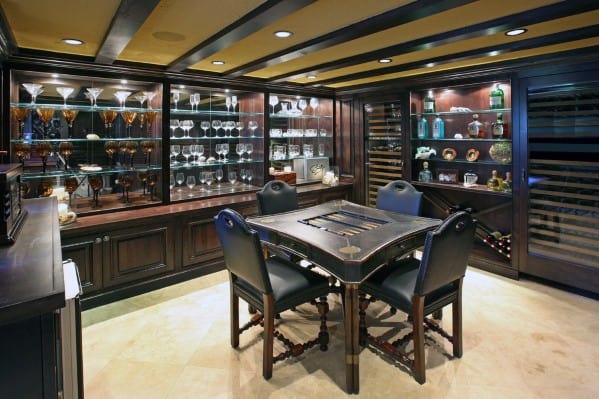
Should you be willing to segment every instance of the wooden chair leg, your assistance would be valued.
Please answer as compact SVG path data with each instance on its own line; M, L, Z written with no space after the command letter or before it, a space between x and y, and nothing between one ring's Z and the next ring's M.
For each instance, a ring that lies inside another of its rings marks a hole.
M457 294L457 298L452 304L452 332L453 354L454 356L459 358L462 357L463 352L462 335L462 297L461 293L462 283L462 279L455 283L458 284Z
M424 296L414 296L412 302L413 330L414 357L413 370L416 381L421 384L425 383L426 379L425 372L425 359L424 336L424 327L423 323L424 317Z
M264 305L264 333L263 354L263 377L267 380L272 377L273 367L273 351L274 329L274 299L272 295L263 295Z
M230 343L233 348L237 348L239 345L239 338L240 334L239 327L239 297L234 293L234 289L232 283L230 286Z
M321 321L319 334L318 336L319 342L319 346L321 351L327 351L328 349L329 337L328 330L326 322L327 322L327 315L329 311L329 305L326 297L320 297L320 301L318 302L317 306Z

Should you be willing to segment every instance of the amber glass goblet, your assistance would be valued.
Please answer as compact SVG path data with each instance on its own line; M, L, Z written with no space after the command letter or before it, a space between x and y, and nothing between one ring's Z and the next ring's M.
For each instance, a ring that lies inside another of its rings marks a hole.
M130 173L122 173L119 178L119 182L121 185L123 189L123 199L122 197L123 202L128 203L129 203L129 192L135 181L134 176Z
M44 179L38 184L37 189L37 193L38 197L49 197L53 192L53 187L52 180L46 179Z
M30 144L25 142L17 142L13 144L13 146L14 152L23 166L24 166L24 159L30 154L31 148Z
M148 166L149 167L150 167L151 157L151 153L154 151L155 147L155 143L152 141L142 141L141 144L142 152L145 154L146 158L146 162Z
M29 193L31 188L30 183L26 181L22 181L20 184L20 195L22 199L27 198L27 196Z
M129 141L127 142L126 143L126 148L128 155L129 153L130 161L130 168L133 168L133 162L135 153L138 151L138 143L134 141Z
M72 131L73 123L78 114L79 111L75 109L64 109L61 111L64 118L67 123L68 131L68 137L71 138L72 136Z
M53 117L54 113L54 109L52 108L37 108L36 111L38 115L44 126L44 138L46 138L46 131Z
M77 178L73 176L68 176L70 177L65 177L64 186L65 186L65 190L68 194L69 196L69 208L72 208L72 197L73 193L77 190L79 183Z
M64 168L65 172L68 170L69 166L68 167L68 162L70 157L73 153L73 144L70 142L61 142L59 145L59 154L64 157Z
M28 108L12 107L10 109L11 113L17 122L18 124L18 138L21 139L23 138L23 132L25 119L30 115L30 111L32 111Z
M146 111L145 114L144 112L147 123L147 130L148 134L151 134L152 127L154 124L156 120L157 116L157 111Z
M154 194L155 188L158 182L158 174L154 172L152 172L148 174L147 179L147 183L149 187L150 197L150 201L154 201Z
M148 171L146 170L142 170L138 172L138 176L143 188L142 195L143 196L147 195L146 194L147 182L148 175Z
M112 126L115 119L118 114L118 112L111 110L101 110L100 115L105 125L105 126L107 133L106 132L107 137L110 137L110 129Z
M115 155L119 150L119 144L115 141L110 140L112 141L109 141L105 142L104 146L105 152L106 152L109 159L110 167L114 167L116 162L115 159Z
M133 111L121 111L121 115L126 124L127 134L128 137L131 137L131 129L132 125L136 118L137 114L137 112Z
M88 182L93 191L93 208L98 208L100 207L99 200L99 193L100 191L103 187L103 180L101 175L95 174L93 175L89 175L88 178Z
M120 141L119 144L119 151L122 157L121 166L124 166L126 163L126 155L128 151L127 146L127 142L125 141Z
M46 172L47 161L47 157L51 155L53 150L53 149L52 145L48 142L39 142L37 145L36 149L37 155L41 158L42 162L42 173Z

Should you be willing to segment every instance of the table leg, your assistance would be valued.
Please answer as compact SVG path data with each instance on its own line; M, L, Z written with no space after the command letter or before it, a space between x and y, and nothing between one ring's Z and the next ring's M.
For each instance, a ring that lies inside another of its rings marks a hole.
M358 305L358 284L345 284L345 307L344 311L345 315L345 341L346 363L346 378L347 392L350 394L359 393L359 328Z

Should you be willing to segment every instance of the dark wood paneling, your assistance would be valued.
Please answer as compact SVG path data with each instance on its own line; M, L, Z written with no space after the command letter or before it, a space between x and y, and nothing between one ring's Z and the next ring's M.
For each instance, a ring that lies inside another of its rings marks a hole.
M62 246L63 259L71 259L77 266L84 294L98 290L102 288L102 245L101 238L96 236L86 236L64 240ZM100 242L95 242L97 238Z
M182 266L187 267L213 261L223 256L213 218L211 216L203 215L197 218L193 217L183 223L182 236L183 246L182 250L183 256Z

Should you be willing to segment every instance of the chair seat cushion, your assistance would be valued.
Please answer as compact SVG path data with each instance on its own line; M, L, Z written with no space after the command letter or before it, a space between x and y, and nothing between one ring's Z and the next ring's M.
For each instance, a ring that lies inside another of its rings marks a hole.
M329 291L328 279L277 256L266 259L266 265L272 286L275 305L275 313L281 312L319 297L328 295ZM251 295L259 302L262 302L262 293L254 288L242 279L238 278L235 284L239 286L242 290Z
M392 262L373 274L373 275L360 285L360 289L364 292L406 313L411 313L412 309L412 299L416 282L418 276L420 261L414 258L407 258ZM425 307L438 301L450 295L455 292L452 284L448 284L427 295L425 299Z

